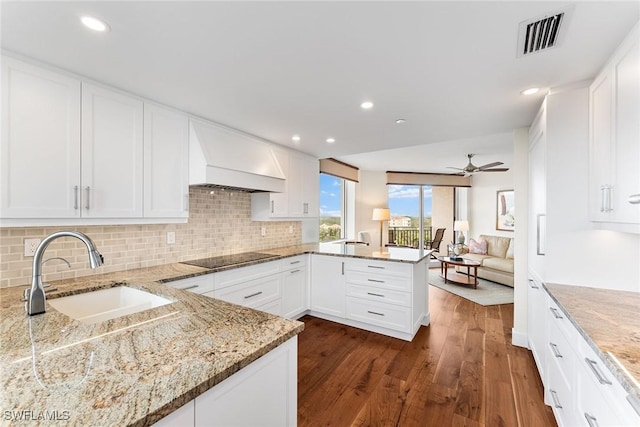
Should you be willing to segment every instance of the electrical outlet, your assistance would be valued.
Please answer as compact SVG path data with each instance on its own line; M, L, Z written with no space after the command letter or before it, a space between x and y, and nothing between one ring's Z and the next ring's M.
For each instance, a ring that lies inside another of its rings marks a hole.
M24 242L24 256L29 257L30 257L34 256L37 248L41 242L41 239L35 238L33 239L25 239Z
M266 236L266 227L261 227L261 236L264 236L262 237Z
M175 232L173 231L169 231L166 236L167 242L169 245L175 244L176 240L175 239Z

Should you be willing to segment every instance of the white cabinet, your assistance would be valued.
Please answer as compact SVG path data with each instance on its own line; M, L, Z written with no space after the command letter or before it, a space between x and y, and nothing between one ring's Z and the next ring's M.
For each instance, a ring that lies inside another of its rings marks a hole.
M542 380L543 384L546 384L546 357L548 341L548 318L546 294L542 286L542 281L530 270L528 284L528 335L529 347L533 354L534 359Z
M255 193L251 194L252 202L252 219L256 221L283 220L295 218L313 218L318 217L319 182L318 177L319 165L317 160L304 154L282 148L278 148L274 146L273 149L285 175L285 193Z
M188 145L189 125L187 116L157 105L144 102L144 216L160 218L187 218L189 197Z
M90 218L124 218L143 217L143 104L140 100L105 88L83 83L82 92L82 216Z
M314 254L311 258L311 310L316 312L333 316L339 318L344 318L346 309L345 285L344 270L344 261L341 257L318 255Z
M174 426L179 427L193 426L248 427L258 426L271 427L294 427L297 423L297 337L293 337L273 350L258 359L177 410L154 425L164 427Z
M0 153L0 182L1 187L0 218L72 218L80 216L79 194L80 180L80 81L66 76L7 57L2 57L2 131Z
M590 162L589 176L590 198L590 220L605 223L604 227L622 231L640 232L640 204L630 204L630 198L636 196L640 201L640 169L638 165L640 154L640 31L638 24L619 47L601 73L590 86L589 114Z
M308 281L306 259L307 261L307 255L283 259L282 263L282 317L295 318L302 314L308 309L307 298Z
M206 274L204 275L183 279L165 282L164 284L171 287L212 297L214 297L214 274Z
M214 297L229 302L271 313L277 315L282 315L281 299L282 295L282 279L280 273L280 261L272 261L225 271L215 274L215 288Z

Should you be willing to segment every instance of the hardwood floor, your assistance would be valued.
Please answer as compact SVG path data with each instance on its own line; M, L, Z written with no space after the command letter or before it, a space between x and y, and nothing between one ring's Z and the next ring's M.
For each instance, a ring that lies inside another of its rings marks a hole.
M556 426L551 409L544 405L542 386L529 350L511 345L511 330L513 323L513 304L484 307L437 288L430 286L431 325L421 328L411 343L308 316L302 317L306 329L299 336L298 393L298 426L305 426L532 426Z

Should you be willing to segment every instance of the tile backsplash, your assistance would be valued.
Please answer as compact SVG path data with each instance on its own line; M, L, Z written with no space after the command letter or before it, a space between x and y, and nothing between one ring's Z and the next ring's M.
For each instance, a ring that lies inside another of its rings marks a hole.
M27 285L31 279L33 257L24 257L24 238L43 238L54 232L62 230L72 230L85 233L93 240L105 259L104 266L92 271L88 266L86 247L75 238L62 238L55 241L47 248L44 258L64 257L71 265L70 269L62 260L52 260L43 265L43 281L49 281L157 265L206 257L300 244L302 231L300 221L256 222L251 220L251 194L214 191L213 195L210 188L190 188L190 209L188 223L180 224L40 227L0 228L0 287ZM175 244L167 245L167 234L170 230L175 232ZM266 227L266 235L261 237L261 227Z

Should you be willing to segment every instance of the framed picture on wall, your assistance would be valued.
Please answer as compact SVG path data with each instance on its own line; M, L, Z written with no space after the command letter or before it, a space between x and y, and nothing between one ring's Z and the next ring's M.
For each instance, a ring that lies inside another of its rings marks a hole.
M514 231L515 227L515 213L514 190L501 190L497 191L496 214L496 230L507 231Z

